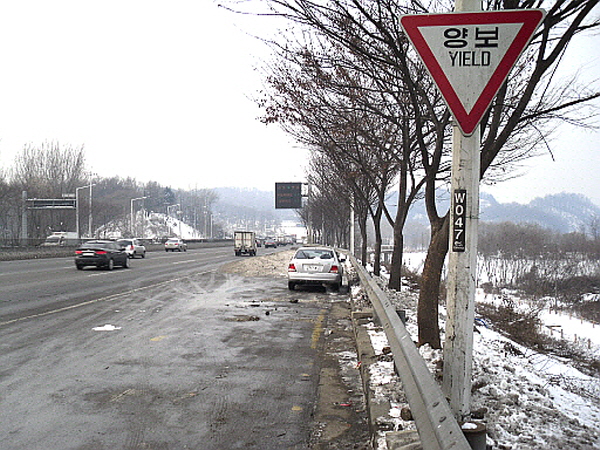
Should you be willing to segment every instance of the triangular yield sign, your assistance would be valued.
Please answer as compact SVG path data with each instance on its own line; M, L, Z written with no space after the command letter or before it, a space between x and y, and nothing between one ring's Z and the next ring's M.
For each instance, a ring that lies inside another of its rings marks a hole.
M518 58L529 42L535 30L545 16L544 10L534 10L507 10L499 11L412 15L402 16L401 21L402 27L434 80L463 133L468 136L472 134Z

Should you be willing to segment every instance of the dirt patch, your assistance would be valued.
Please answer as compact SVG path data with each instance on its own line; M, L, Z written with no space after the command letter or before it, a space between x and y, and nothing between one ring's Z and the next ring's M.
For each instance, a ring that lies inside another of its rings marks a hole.
M286 278L287 274L287 265L294 253L294 250L287 250L255 257L241 257L236 261L222 266L220 270L225 273L233 273L249 277L258 277L265 276Z

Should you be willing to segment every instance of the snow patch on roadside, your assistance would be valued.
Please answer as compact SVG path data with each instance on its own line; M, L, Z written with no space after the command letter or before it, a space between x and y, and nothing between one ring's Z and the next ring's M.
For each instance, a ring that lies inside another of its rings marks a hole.
M117 327L109 324L105 324L107 325L95 327L91 330L96 331L114 331L122 329L120 328L122 327Z
M569 361L553 356L542 354L519 345L491 328L477 325L474 337L472 411L480 415L488 430L488 443L495 449L537 450L543 448L590 450L600 448L600 379L585 375L569 365ZM386 421L393 421L395 429L411 429L415 423L403 421L399 413L404 405L400 402L394 403L395 398L394 387L401 390L401 382L394 372L393 363L379 362L373 365L371 384L376 396L381 396L392 401L393 406ZM408 317L407 330L416 341L416 293L402 292L386 292L397 309L405 309ZM443 358L442 352L423 345L419 350L434 377L440 375ZM377 354L388 345L384 332L371 323L368 331ZM385 439L378 438L379 449L385 449ZM360 289L352 289L354 296L362 295ZM600 332L595 338L600 342ZM442 331L445 324L441 321Z

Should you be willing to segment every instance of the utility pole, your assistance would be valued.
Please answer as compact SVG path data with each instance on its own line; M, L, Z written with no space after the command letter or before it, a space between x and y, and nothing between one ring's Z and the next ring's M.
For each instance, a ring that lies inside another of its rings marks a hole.
M460 421L470 413L475 289L476 285L477 241L479 209L480 145L480 124L469 137L464 135L456 123L453 127L452 146L452 162L450 228L450 248L448 264L447 307L446 335L444 349L443 391L449 399L451 408ZM477 0L456 0L455 12L474 11L481 11L481 2Z
M478 127L472 136L464 136L457 126L453 127L453 151L450 218L451 222L450 249L448 264L446 337L444 345L444 370L443 385L444 393L449 397L451 407L460 420L470 412L470 401L472 370L474 307L476 283L477 245L479 210L480 137Z

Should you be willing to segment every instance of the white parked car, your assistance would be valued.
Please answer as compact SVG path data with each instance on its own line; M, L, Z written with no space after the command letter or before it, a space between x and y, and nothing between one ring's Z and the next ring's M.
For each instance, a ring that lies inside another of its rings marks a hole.
M317 246L315 247L302 247L298 249L288 264L288 286L290 290L294 290L296 286L301 284L308 285L327 285L336 290L340 288L342 281L343 269L342 264L345 260L338 255L333 247Z

